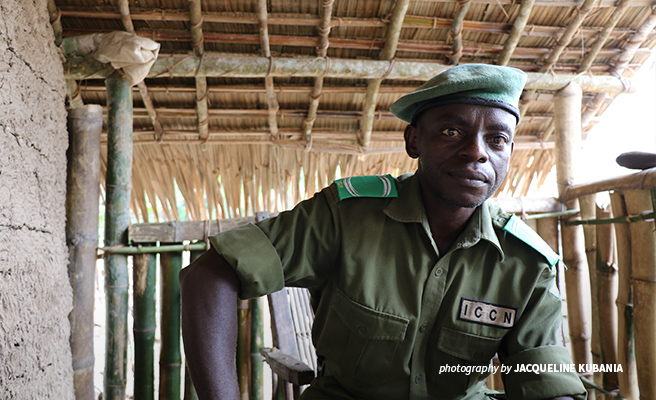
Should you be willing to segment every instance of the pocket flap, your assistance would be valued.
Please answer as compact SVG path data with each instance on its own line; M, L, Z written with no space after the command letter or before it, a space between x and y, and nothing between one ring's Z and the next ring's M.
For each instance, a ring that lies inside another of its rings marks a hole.
M443 352L462 359L479 362L486 362L492 359L498 348L501 339L485 337L452 329L443 326L440 333L440 337L438 341L438 349Z
M332 303L332 309L341 319L351 332L362 338L372 340L395 340L399 341L404 339L409 322L406 318L375 310L360 304L348 298L346 294L341 291L336 291Z

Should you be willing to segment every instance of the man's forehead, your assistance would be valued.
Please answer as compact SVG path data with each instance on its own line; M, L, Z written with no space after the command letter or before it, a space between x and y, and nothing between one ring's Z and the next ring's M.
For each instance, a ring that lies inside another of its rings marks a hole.
M417 116L416 122L422 119L428 119L459 122L465 124L472 122L473 119L482 116L486 119L486 127L494 127L514 131L517 123L515 116L506 110L498 107L454 103L430 107Z

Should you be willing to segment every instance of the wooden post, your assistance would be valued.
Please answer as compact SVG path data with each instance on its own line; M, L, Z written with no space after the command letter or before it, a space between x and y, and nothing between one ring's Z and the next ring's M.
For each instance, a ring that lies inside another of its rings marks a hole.
M237 365L240 391L242 400L249 400L250 396L250 372L251 334L251 327L250 300L238 300L238 332L237 355Z
M628 400L638 400L639 398L634 348L634 326L633 299L631 287L631 272L632 268L630 228L629 224L615 224L616 233L618 274L618 294L617 298L618 332L617 341L618 361L622 366L623 372L618 374L619 386L619 395ZM611 193L611 204L614 217L628 216L624 198L619 192Z
M641 399L656 399L656 380L653 375L656 370L656 237L653 221L630 223L631 241L632 271L631 284L633 292L634 318L635 350L639 393ZM625 197L628 214L639 214L643 212L653 210L650 191L626 191Z
M159 400L179 400L181 395L181 338L180 287L178 276L182 266L182 252L160 253L160 259L162 282L161 305L161 341Z
M95 283L96 251L98 244L98 206L100 182L100 151L102 127L102 107L98 105L88 105L70 111L68 118L69 139L67 181L66 214L67 219L66 230L66 237L69 250L69 277L74 296L73 309L69 315L71 330L70 340L73 362L75 396L76 400L90 400L94 398L93 368L94 364L94 323L93 319Z
M118 73L113 73L106 79L107 95L107 128L108 132L107 147L105 245L109 247L124 245L127 243L127 231L130 221L130 204L132 169L132 129L132 88L129 82L121 77ZM112 399L123 400L125 396L126 372L127 337L128 283L127 255L109 253L105 255L105 272L106 316L104 392L103 399L107 400Z
M590 341L590 302L589 295L590 291L588 269L585 254L585 248L582 228L578 226L564 227L562 231L563 255L563 261L568 268L565 273L568 315L568 321L572 346L572 356L575 364L592 364ZM580 116L582 93L581 87L577 84L572 82L556 93L554 114L555 128L558 194L563 194L566 188L574 183L575 178L574 169L574 160L576 152L580 151L580 144L581 130ZM579 209L578 200L572 200L565 204L568 209Z
M134 311L134 345L135 349L134 382L134 400L154 400L154 350L156 323L156 274L157 254L136 254L133 259L133 279L134 291L133 295Z

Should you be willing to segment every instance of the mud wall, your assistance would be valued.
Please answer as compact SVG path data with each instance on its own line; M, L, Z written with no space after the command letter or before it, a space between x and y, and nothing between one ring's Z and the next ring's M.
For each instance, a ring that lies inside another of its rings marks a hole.
M67 271L68 256L65 240L66 151L68 143L66 127L65 93L62 62L54 43L54 36L48 18L46 0L0 0L0 399L73 399L73 377L70 352L68 315L71 309L72 297Z

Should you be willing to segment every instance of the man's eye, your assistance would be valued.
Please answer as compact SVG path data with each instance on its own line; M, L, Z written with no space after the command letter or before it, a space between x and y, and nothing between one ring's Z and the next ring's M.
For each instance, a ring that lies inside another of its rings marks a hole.
M456 137L461 136L461 134L457 129L453 128L447 128L442 131L442 134L449 137Z
M499 145L508 143L508 139L504 136L494 136L492 139L492 143L497 144Z

